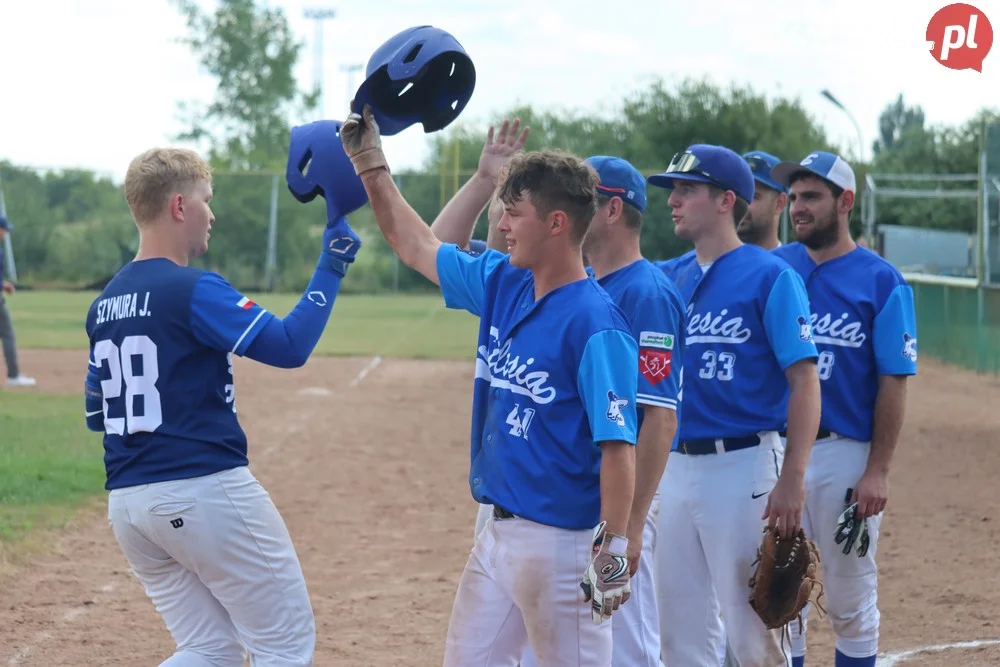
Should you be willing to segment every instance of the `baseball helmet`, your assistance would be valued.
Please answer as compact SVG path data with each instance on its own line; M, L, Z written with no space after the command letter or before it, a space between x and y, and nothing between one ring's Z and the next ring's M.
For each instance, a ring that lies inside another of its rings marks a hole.
M342 123L334 120L321 120L292 128L286 171L286 181L291 194L302 203L311 202L318 194L326 200L328 221L331 222L364 206L368 200L367 193L349 158L345 153L339 133Z
M432 26L424 25L407 29L393 36L375 51L367 64L366 78L357 91L352 102L352 111L360 113L366 104L370 105L382 136L394 135L415 123L421 123L426 134L441 130L457 118L471 98L475 86L476 74L472 61L459 42L450 33Z

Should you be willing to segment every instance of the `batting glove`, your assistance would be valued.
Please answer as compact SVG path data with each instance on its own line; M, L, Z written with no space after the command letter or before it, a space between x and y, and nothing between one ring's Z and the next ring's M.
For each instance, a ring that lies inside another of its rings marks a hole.
M380 131L370 106L365 104L361 114L353 111L341 126L340 135L345 151L354 166L356 174L360 175L368 171L379 168L389 169L381 145Z
M837 545L844 543L842 554L848 555L857 542L857 554L859 558L864 557L868 552L870 541L867 518L857 519L858 503L847 504L838 518L838 522L834 538Z
M345 216L341 216L332 222L327 224L323 237L323 250L319 262L320 267L332 271L342 277L346 275L348 265L354 261L356 255L362 244L361 240L350 226Z
M611 618L612 613L628 600L631 595L629 566L626 554L628 542L627 537L606 532L606 522L602 521L595 529L592 552L593 556L580 584L583 590L585 602L591 601L593 622L596 626Z

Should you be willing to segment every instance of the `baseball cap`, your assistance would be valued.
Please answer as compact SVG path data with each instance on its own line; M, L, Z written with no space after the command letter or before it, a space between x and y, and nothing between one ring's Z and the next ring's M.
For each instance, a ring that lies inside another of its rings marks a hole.
M804 172L813 174L845 190L856 192L856 178L853 170L847 162L837 155L821 151L813 151L798 163L788 161L782 162L772 168L771 173L773 178L787 188L791 178L794 174Z
M14 227L8 220L5 216L0 215L0 229L4 229L9 231L14 229Z
M747 162L751 169L755 180L759 183L776 191L787 193L787 188L774 180L771 169L781 162L780 158L763 151L755 150L744 154L743 157Z
M625 202L630 204L641 212L645 211L647 202L646 195L646 182L642 175L631 163L618 157L598 155L589 157L585 161L597 171L599 178L597 189L600 193L610 196L618 196Z
M750 167L742 156L726 147L708 144L695 144L688 147L686 151L674 155L665 172L649 176L646 181L651 185L670 189L674 187L674 181L679 180L708 183L726 190L731 190L738 196L748 202L752 201L755 187L753 174Z

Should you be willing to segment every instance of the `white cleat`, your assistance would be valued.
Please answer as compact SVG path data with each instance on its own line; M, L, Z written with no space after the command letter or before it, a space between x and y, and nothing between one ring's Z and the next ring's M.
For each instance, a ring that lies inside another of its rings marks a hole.
M7 383L7 387L23 387L34 386L36 382L35 378L20 375L12 378L8 378Z

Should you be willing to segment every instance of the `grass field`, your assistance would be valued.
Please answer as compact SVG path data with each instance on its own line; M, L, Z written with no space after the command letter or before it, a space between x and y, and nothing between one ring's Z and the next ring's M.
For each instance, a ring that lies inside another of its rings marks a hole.
M60 527L80 503L103 491L104 475L100 434L90 433L84 424L82 396L0 391L0 563L13 558L35 531ZM439 295L411 296L340 296L315 354L455 359L473 359L478 319L466 313L445 309ZM84 327L87 311L96 294L92 292L25 292L8 297L20 349L88 349ZM281 318L296 305L299 295L249 295Z
M103 452L100 437L86 429L82 415L82 398L78 396L57 396L35 393L2 392L0 396L0 518L0 563L14 556L12 546L22 542L36 531L58 527L70 516L79 503L102 490L104 481Z
M380 355L412 358L473 359L478 319L463 311L446 309L439 295L376 296L348 295L338 297L327 328L316 349L316 355ZM19 292L7 300L11 310L20 347L48 349L87 349L85 322L89 306L98 294L94 292ZM301 295L268 294L250 295L253 299L282 318L295 306Z

